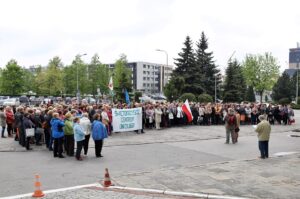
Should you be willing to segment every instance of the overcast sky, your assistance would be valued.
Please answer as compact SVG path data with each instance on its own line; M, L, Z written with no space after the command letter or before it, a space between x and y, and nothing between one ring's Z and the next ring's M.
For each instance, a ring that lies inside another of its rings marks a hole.
M230 56L235 52L234 57L241 61L247 53L258 53L271 52L277 57L282 71L287 67L289 48L296 47L296 41L300 42L300 0L293 0L194 0L90 0L0 0L0 66L4 67L9 60L13 58L17 60L20 65L26 67L39 64L46 65L52 57L59 56L65 65L70 64L76 54L87 53L83 58L85 62L90 62L91 57L98 52L102 63L113 63L121 53L125 53L129 61L145 61L165 64L166 60L164 53L155 51L158 48L166 50L169 55L169 64L172 64L183 46L186 35L190 35L194 43L199 40L201 32L204 31L209 40L209 50L214 52L216 64L223 70Z

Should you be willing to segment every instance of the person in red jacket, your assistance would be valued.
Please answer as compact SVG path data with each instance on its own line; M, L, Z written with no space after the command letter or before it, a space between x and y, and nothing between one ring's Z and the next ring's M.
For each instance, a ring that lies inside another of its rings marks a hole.
M13 130L13 126L15 119L14 114L11 108L12 107L7 106L5 111L6 117L7 130L9 138L10 137L12 137Z

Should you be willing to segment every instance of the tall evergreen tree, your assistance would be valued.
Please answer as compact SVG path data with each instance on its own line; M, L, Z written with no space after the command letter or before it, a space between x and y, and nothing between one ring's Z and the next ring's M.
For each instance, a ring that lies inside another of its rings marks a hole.
M239 102L243 101L245 96L245 92L246 86L243 74L242 73L242 69L240 65L238 64L237 60L231 61L228 64L228 66L226 70L226 75L224 87L224 99L223 97L224 102Z
M182 52L178 53L179 58L175 58L175 64L177 67L173 72L172 76L175 78L178 77L183 77L185 81L183 92L187 92L196 93L198 92L201 86L197 84L197 80L198 78L195 67L195 56L193 48L193 44L189 36L187 36L185 41L184 43L184 47L182 48Z
M245 99L246 101L251 102L255 102L256 100L254 92L253 86L248 86L247 91L246 89Z
M197 73L201 74L201 84L205 93L212 95L214 95L215 91L215 83L217 84L217 88L219 88L219 86L218 86L221 82L220 70L217 67L214 62L213 58L213 52L207 52L208 46L208 40L205 35L203 31L200 40L196 44L197 48L196 49L196 65Z
M295 96L293 88L294 87L292 83L292 81L288 74L284 72L278 79L273 88L272 97L275 101L278 101L283 98L287 98L290 100L292 100L292 96Z

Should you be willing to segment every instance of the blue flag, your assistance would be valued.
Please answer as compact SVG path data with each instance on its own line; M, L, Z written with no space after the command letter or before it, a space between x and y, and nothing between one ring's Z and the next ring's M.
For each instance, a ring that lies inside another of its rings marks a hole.
M127 91L127 89L125 89L125 100L128 105L130 104L130 100L129 95Z

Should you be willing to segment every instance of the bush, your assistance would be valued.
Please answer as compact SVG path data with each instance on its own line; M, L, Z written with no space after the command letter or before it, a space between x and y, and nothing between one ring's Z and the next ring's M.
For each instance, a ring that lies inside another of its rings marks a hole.
M299 110L300 108L300 104L293 104L291 105L292 109L296 109Z
M292 101L288 98L281 98L278 102L278 103L284 105L292 103L290 102Z
M201 94L198 96L198 100L200 103L204 103L213 102L213 100L212 96L211 96L208 94Z
M196 98L194 94L190 93L185 93L183 94L182 94L180 98L179 99L179 100L184 102L187 98L189 102L193 101L194 103L196 100Z
M140 102L139 98L142 97L142 92L135 92L134 95L135 102Z

